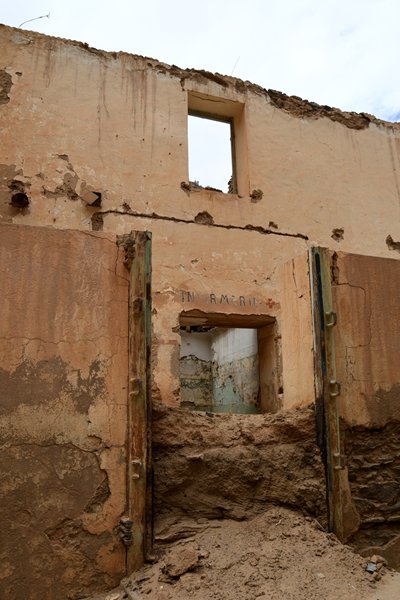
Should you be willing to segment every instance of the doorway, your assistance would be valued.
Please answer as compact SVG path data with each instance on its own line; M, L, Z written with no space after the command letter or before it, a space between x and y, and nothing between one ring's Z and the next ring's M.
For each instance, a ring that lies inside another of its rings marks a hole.
M280 383L278 338L275 319L267 316L257 317L245 317L237 315L194 315L194 311L189 311L193 314L183 313L180 319L180 382L181 406L192 410L219 413L232 413L255 414L265 412L273 412L279 408Z

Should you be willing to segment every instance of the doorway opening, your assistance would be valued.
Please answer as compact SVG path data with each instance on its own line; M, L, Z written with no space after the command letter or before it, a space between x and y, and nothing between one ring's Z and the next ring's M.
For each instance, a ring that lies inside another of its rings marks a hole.
M280 407L280 361L275 319L268 317L245 317L237 315L205 315L201 317L193 315L196 311L181 314L180 323L180 380L181 406L198 411L252 414L267 412L275 412Z

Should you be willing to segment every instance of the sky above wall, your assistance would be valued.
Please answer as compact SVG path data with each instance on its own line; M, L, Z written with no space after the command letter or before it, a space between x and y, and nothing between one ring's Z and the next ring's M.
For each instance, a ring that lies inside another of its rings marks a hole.
M400 71L399 67L400 45L400 2L396 0L125 0L0 0L0 21L16 27L24 21L50 12L50 17L28 23L22 27L51 35L84 41L95 47L107 50L120 50L152 57L177 66L200 68L249 80L266 88L271 88L345 110L364 111L389 120L400 120Z
M83 41L94 47L115 51L121 50L154 58L183 67L199 68L252 81L266 88L272 88L316 102L352 111L371 113L386 120L400 121L400 71L399 67L400 45L400 0L122 0L0 0L0 22L17 27L24 21L50 13L50 17L28 22L22 27L50 35Z

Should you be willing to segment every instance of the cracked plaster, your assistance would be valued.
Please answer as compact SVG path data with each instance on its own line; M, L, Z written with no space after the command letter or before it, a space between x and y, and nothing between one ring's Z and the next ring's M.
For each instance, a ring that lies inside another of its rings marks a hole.
M0 336L0 383L2 402L0 420L3 501L1 506L2 534L9 541L0 545L0 559L5 560L4 551L18 564L24 564L26 577L20 578L14 568L2 579L2 590L35 600L53 600L55 581L58 595L73 599L117 584L125 569L125 551L115 531L125 507L126 374L127 364L127 277L117 246L108 239L89 232L70 232L5 224L0 226L0 277L6 318L2 320ZM46 572L37 577L39 562L46 563Z

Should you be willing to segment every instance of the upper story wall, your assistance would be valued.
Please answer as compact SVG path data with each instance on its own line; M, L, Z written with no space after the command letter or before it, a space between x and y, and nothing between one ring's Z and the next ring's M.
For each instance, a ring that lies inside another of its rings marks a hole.
M3 177L19 179L28 186L32 207L29 215L14 214L7 206L8 197L2 196L1 218L59 226L91 228L91 213L80 201L71 204L70 199L82 197L91 189L103 193L102 211L115 210L126 213L125 201L135 212L150 215L154 213L184 220L193 220L198 213L207 211L217 224L242 227L247 225L307 236L310 242L331 246L339 245L341 250L388 256L387 235L396 240L400 238L400 127L367 116L345 113L282 95L233 78L170 67L154 60L122 53L106 53L89 48L84 45L2 26L0 30L1 74L0 120L3 139L1 154ZM243 173L241 197L202 190L189 192L181 187L181 181L188 181L187 120L189 92L243 104L241 147L238 169ZM248 195L255 189L263 190L262 200L254 204ZM331 240L332 230L344 230L341 242Z
M344 113L261 88L238 79L169 66L152 59L120 53L105 53L80 44L0 25L0 125L2 140L0 147L0 220L18 223L85 230L95 229L117 234L146 229L153 232L153 325L155 337L155 383L163 399L174 404L178 389L179 333L179 313L187 308L277 317L279 326L282 282L279 266L316 244L347 252L398 258L400 235L400 125L382 122L370 116ZM212 98L219 111L235 118L239 195L189 188L188 183L188 108L208 107L205 98ZM9 205L14 192L25 191L31 200L28 208L20 210ZM90 205L97 197L93 192L101 193L101 207ZM283 371L290 366L290 358L282 355ZM252 190L262 190L262 198L251 198ZM190 303L183 292L191 291Z

